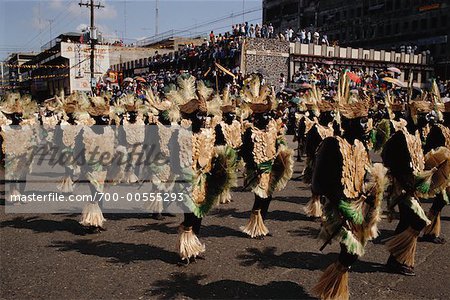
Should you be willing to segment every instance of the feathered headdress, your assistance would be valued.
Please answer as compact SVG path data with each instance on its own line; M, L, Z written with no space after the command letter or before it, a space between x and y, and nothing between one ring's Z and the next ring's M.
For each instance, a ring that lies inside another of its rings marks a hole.
M208 91L206 89L201 91L201 92L197 90L195 85L196 81L195 77L191 76L183 78L181 75L177 80L178 87L170 91L166 94L166 98L170 101L179 105L179 109L181 113L190 114L199 111L207 113L207 107L206 100L204 97Z
M395 100L392 95L390 91L386 91L385 100L384 98L385 105L388 111L389 117L390 119L394 119L394 112L400 112L405 110L405 104L400 102L395 102Z
M120 98L116 106L121 107L119 106L123 107L123 111L130 112L137 112L143 115L147 113L148 109L148 107L144 105L143 100L139 98L132 94L128 94L121 98Z
M143 91L149 106L149 110L148 112L155 116L162 115L166 119L173 123L178 123L181 119L179 107L177 103L173 101L167 99L161 100L158 95L155 95L151 89Z
M445 105L441 97L439 89L435 80L433 80L432 85L431 93L432 101L434 105L434 109L436 112L438 116L438 118L441 122L443 120L443 116L442 113L445 112Z
M200 103L206 103L207 113L208 115L213 116L221 116L222 113L221 108L221 100L220 96L216 94L212 88L207 87L203 81L198 81L197 84L197 94L198 98L200 101Z
M19 93L9 93L7 94L6 94L5 98L0 105L0 108L3 113L8 114L19 113L23 113L24 108L21 102L21 97Z
M34 115L38 110L38 106L36 102L32 99L30 95L26 95L22 96L18 93L11 93L7 94L5 99L0 105L0 110L5 114L21 113L24 119L30 118L34 117Z
M236 111L236 99L232 98L230 94L230 87L228 86L224 88L221 98L221 109L223 113L235 113Z
M269 111L273 109L277 104L274 91L269 85L265 85L261 86L260 78L256 75L252 75L252 76L245 80L243 89L241 91L241 97L245 102L250 103L250 107L253 113L261 113Z
M54 97L44 100L44 108L49 111L55 112L56 111L60 112L63 108L63 103L61 98L56 95Z
M315 85L313 85L310 92L311 98L316 105L315 106L314 105L312 110L313 110L317 107L320 113L321 112L325 112L334 111L336 108L336 104L332 102L328 101L323 98L323 94L321 90Z
M339 77L338 90L336 96L336 101L338 105L338 113L348 119L352 119L369 116L368 115L370 104L368 97L365 93L359 93L356 91L351 91L350 88L348 76L346 76L343 74Z
M93 96L95 97L89 97L89 100L91 104L89 108L87 109L88 113L92 116L103 116L110 115L110 108L109 99L105 97Z

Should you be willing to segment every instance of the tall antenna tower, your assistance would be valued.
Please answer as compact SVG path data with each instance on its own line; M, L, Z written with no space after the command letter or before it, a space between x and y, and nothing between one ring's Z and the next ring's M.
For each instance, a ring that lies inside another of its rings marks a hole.
M159 34L159 0L156 0L155 13L155 36Z
M47 22L49 22L50 34L50 42L52 39L52 25L55 20L56 19L46 19Z

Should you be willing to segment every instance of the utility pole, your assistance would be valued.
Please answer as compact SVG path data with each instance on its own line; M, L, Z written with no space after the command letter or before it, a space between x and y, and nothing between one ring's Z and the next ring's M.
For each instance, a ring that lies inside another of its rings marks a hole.
M95 79L95 45L97 41L97 34L96 29L94 23L94 8L100 9L105 7L99 3L98 4L94 4L94 0L90 0L90 3L86 3L80 2L79 5L80 7L85 6L90 8L90 44L91 48L90 59L91 85L92 92L94 92L96 84Z

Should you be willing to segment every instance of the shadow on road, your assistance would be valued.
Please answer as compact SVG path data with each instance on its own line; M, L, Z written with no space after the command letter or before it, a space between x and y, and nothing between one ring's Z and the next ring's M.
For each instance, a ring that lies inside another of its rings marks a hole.
M79 223L75 220L69 219L65 219L62 221L57 221L40 219L37 217L30 217L26 218L22 217L17 217L11 220L0 222L2 228L7 227L21 229L28 229L33 231L37 233L51 233L59 231L65 231L75 235L81 235L79 236L87 235L85 231Z
M208 226L202 227L200 233L201 236L210 237L218 237L216 238L223 237L231 237L229 236L236 237L243 237L247 238L248 236L242 232L228 227L217 225L210 225Z
M281 202L287 202L295 204L306 205L309 200L309 198L307 197L276 197L276 201L277 200Z
M275 267L302 269L312 271L319 270L323 270L338 258L338 253L327 253L327 254L308 252L285 252L280 254L276 254L277 247L267 247L262 250L255 248L247 249L247 253L238 255L237 259L241 260L240 265L248 267L255 265L259 268L264 269L269 269ZM369 273L384 272L386 267L382 264L358 260L352 267L352 272L363 273Z
M267 269L275 267L291 268L311 270L316 270L323 269L336 259L337 255L332 253L326 254L307 252L287 252L280 254L276 254L277 247L266 247L262 250L254 248L246 249L247 253L238 255L237 259L241 260L240 266L251 266L256 265L258 268Z
M386 239L387 239L395 235L394 230L379 229L379 235L376 239L372 240L372 243L375 244L380 244L382 245L386 243Z
M292 236L305 237L317 238L320 232L320 223L318 223L317 226L317 228L308 226L306 227L301 228L293 230L288 230L288 234L289 232Z
M305 292L304 288L296 283L288 281L272 281L265 285L258 285L236 280L222 280L205 284L201 284L199 281L205 280L208 276L199 274L174 273L169 279L159 280L153 283L152 288L147 291L145 295L163 299L177 299L181 298L206 299L228 299L233 298L256 299L313 299Z
M108 262L115 263L120 263L127 264L136 261L144 261L159 260L171 264L177 263L178 257L175 252L170 252L162 248L153 246L146 244L135 244L118 242L100 241L95 241L84 239L80 239L75 241L57 241L48 247L58 248L58 251L74 251L84 255L91 255L99 257L108 258Z
M271 211L270 208L267 214L267 220L286 221L310 221L310 219L305 215L301 213L291 211L287 211L277 210ZM234 218L243 219L249 219L251 214L249 206L249 211L242 212L238 212L235 208L223 209L217 209L210 214L220 218L224 217L228 217L230 216Z
M144 225L140 225L130 226L126 229L130 231L145 232L156 231L167 234L177 234L178 228L178 226L173 222L166 222L160 223L154 222L156 223L151 223Z

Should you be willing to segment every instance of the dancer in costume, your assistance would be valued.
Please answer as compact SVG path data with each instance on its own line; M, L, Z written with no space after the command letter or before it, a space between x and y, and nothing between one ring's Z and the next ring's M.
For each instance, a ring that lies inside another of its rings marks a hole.
M0 140L2 152L2 165L5 169L5 180L10 183L10 189L7 193L6 200L12 200L11 196L19 196L25 191L26 177L30 170L33 152L33 148L39 144L39 133L35 126L37 122L35 114L38 109L36 104L28 97L24 98L17 93L6 94L6 99L0 105L1 112L5 115L8 120L1 128Z
M216 136L215 145L224 147L224 152L227 153L228 160L226 169L230 171L229 174L230 180L220 197L220 203L227 203L231 202L231 195L230 191L232 187L237 187L237 180L238 156L242 143L242 124L236 120L236 104L231 97L228 87L224 89L221 100L222 105L221 107L223 119L215 128L215 134Z
M219 197L223 192L227 179L227 172L224 168L226 157L224 153L214 146L215 138L214 128L205 128L206 120L208 109L205 96L196 87L195 77L182 78L178 77L178 90L169 96L180 105L180 111L184 119L189 119L192 126L192 133L191 137L186 131L180 131L179 136L179 144L181 148L180 155L180 164L182 169L189 169L192 177L192 188L191 195L185 195L187 198L185 202L190 211L184 214L184 220L180 226L177 246L182 263L187 264L205 251L205 245L200 242L197 236L199 234L202 220L207 214L211 208L218 204ZM191 158L185 155L191 151L193 152ZM192 149L184 149L191 144ZM190 143L187 139L191 138Z
M154 127L150 126L146 135L147 139L154 139L158 142L153 144L150 140L146 140L146 145L152 145L153 149L149 149L154 153L154 157L151 161L150 165L145 168L143 178L151 181L158 191L169 192L174 188L174 183L175 179L172 173L172 165L176 163L170 158L175 158L179 151L177 144L177 136L176 131L170 125L178 125L181 118L177 100L178 91L170 91L167 98L173 100L163 100L153 93L151 89L144 91L149 108L147 121L149 125L157 125L156 133ZM168 202L154 201L147 206L147 210L152 212L151 217L157 220L163 220L165 216L175 216L168 212Z
M247 80L242 92L242 97L246 102L250 102L254 120L250 127L246 129L243 139L243 144L241 150L241 155L246 164L246 185L244 189L249 187L255 195L255 199L250 218L249 223L240 229L252 238L262 238L270 232L264 224L272 197L274 192L282 190L292 176L293 170L293 151L286 147L283 135L280 135L280 129L277 122L271 118L271 113L272 105L276 103L275 95L273 89L266 85L261 86L260 80L256 75Z
M73 184L74 176L80 171L74 155L75 141L83 126L78 119L78 114L86 110L89 106L89 102L85 101L86 99L80 95L74 93L62 99L62 106L61 108L62 118L55 133L55 144L61 147L61 153L64 160L60 161L64 164L65 172L63 177L57 187L62 193L71 193L75 190Z
M310 184L311 180L314 162L317 149L322 141L327 137L335 135L340 133L334 131L333 124L335 107L334 103L322 99L322 92L314 85L311 90L312 97L317 105L320 114L317 123L313 124L311 129L307 132L305 142L305 151L307 156L305 169L303 172L303 180L306 184ZM321 219L322 215L322 206L320 196L313 194L310 200L304 208L304 210L308 217Z
M313 289L313 294L322 299L349 299L348 279L350 267L364 252L365 244L378 235L377 225L380 219L382 198L385 188L385 179L386 169L380 164L372 164L370 160L366 142L369 131L368 122L368 112L369 104L366 99L360 99L355 95L350 96L347 76L344 75L340 77L337 99L343 133L343 137L329 137L324 139L317 151L312 178L312 190L315 195L325 196L325 200L323 222L320 237L326 242L321 250L334 239L340 243L341 249L338 259L325 270L317 284Z
M118 151L120 151L125 159L119 167L124 171L118 173L123 176L115 177L115 183L123 183L132 184L138 182L139 180L138 176L142 167L143 159L144 141L146 137L146 128L144 120L144 114L146 113L146 109L141 100L136 98L132 95L126 95L122 100L121 104L124 108L126 116L122 121L123 125L117 127L118 145Z
M393 272L410 276L415 276L414 267L417 238L422 230L431 223L420 204L419 199L432 197L431 192L437 188L434 174L441 169L442 165L434 165L435 159L441 159L432 154L425 158L422 149L422 143L419 131L415 131L415 134L410 134L406 128L401 128L392 135L383 148L382 156L384 165L388 168L392 183L388 197L389 210L397 205L399 209L400 220L393 237L386 243L390 256L386 266ZM412 117L416 124L425 124L422 118L431 111L431 103L422 101L411 101L410 106Z
M307 100L300 102L299 106L302 111L307 110L304 114L300 115L300 117L296 131L295 139L298 143L297 152L297 161L302 162L302 157L305 153L306 149L306 136L307 134L314 124L318 123L317 116L319 116L319 111L317 105L316 98L311 95L311 93L308 93L305 98Z
M44 107L41 109L40 120L43 131L42 129L43 136L42 139L46 141L47 144L51 145L54 141L56 127L60 121L62 117L61 112L62 103L62 99L64 99L64 93L62 93L62 98L55 96L51 98L44 101Z
M103 192L108 169L114 157L115 151L115 144L114 146L115 135L114 130L109 126L110 116L110 108L108 99L100 97L90 97L91 105L88 109L89 114L95 122L95 125L90 127L84 126L78 135L75 143L74 156L78 158L78 163L81 164L81 175L79 180L83 181L87 181L91 195L93 196L98 192ZM93 201L85 206L82 213L80 224L85 227L88 232L99 232L105 229L103 225L105 220L97 199L93 199Z
M426 142L424 145L424 153L426 153L426 168L431 168L430 164L437 165L444 162L443 161L450 151L450 102L444 103L441 102L440 96L435 81L433 87L437 108L442 116L442 123L437 123L433 124L426 138ZM424 229L423 240L426 241L438 244L442 244L446 242L445 238L440 237L441 231L441 213L443 208L449 204L450 182L450 162L447 161L446 165L442 165L442 172L435 174L435 182L440 181L444 182L436 185L444 187L439 191L434 191L435 195L432 206L428 212L427 216L431 220L431 224ZM448 185L446 187L444 181L448 181Z

